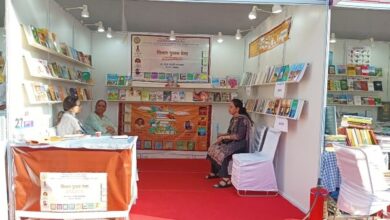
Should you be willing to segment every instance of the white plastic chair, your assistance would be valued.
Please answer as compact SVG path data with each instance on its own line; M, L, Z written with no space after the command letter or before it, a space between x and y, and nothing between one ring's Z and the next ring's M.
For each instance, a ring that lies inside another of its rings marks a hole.
M356 148L339 146L335 146L338 167L339 167L341 178L341 182L340 191L337 203L337 208L344 212L354 216L369 216L385 209L390 203L390 187L385 180L384 173L386 170L386 166L383 159L383 155L380 146L374 145ZM348 218L353 216L344 216Z
M268 197L269 192L274 196L278 195L278 190L274 168L273 162L281 131L273 128L268 128L264 141L262 149L260 152L237 154L233 155L232 183L240 196L248 196L247 192L265 192Z

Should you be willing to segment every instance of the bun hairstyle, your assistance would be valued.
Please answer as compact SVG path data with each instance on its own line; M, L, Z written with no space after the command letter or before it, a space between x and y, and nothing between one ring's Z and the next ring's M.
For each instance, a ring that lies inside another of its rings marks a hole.
M68 96L64 99L63 103L63 107L64 111L67 111L71 109L76 106L77 106L78 97L74 96Z
M239 108L239 114L247 116L253 126L254 123L247 111L245 107L243 106L243 102L241 100L237 99L232 99L231 101L236 108Z

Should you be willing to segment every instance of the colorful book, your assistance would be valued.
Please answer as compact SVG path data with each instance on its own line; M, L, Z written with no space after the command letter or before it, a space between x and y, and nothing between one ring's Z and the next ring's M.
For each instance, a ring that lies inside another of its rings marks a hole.
M119 100L119 92L117 88L108 88L107 91L107 98L108 100L112 100L114 101Z
M342 75L346 74L346 65L337 65L336 68L336 74L338 74Z
M172 92L170 91L163 91L163 100L164 102L168 102L172 101Z
M118 85L118 78L119 80L118 74L107 74L106 79L106 85L110 86L114 86Z
M121 75L118 77L118 86L126 86L126 81L127 83L126 76L122 75Z
M328 68L328 74L333 75L337 74L336 73L336 66L334 65L329 65Z
M373 81L374 87L374 91L383 91L382 81Z
M142 90L141 93L141 101L149 101L150 99L150 92L146 90Z

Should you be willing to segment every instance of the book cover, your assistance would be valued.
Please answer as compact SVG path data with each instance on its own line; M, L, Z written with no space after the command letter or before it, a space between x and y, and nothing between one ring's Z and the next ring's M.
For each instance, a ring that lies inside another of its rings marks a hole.
M279 70L279 72L278 72L276 81L278 82L283 81L284 69L285 71L286 66L282 66Z
M357 91L361 91L362 90L360 81L353 81L353 90Z
M355 68L356 75L360 75L358 76L362 75L362 66L358 65L356 65Z
M166 81L166 77L165 73L158 73L158 80L162 81Z
M119 76L118 77L118 86L125 86L126 84L126 76L122 75L121 75Z
M87 100L92 100L92 97L90 93L87 88L84 88L84 92Z
M371 76L375 76L375 69L377 69L373 66L368 66L368 73L369 71L368 75Z
M195 81L200 81L201 79L201 74L199 73L195 73L194 78Z
M346 96L347 100L347 104L349 105L353 105L354 103L354 99L353 95L349 94L346 95L347 97Z
M145 140L144 142L143 149L152 149L152 141L150 140Z
M118 81L119 77L118 74L113 73L109 73L108 75L107 73L106 80L106 85L110 86L114 86L118 85Z
M293 81L295 81L299 82L303 77L306 71L307 65L309 64L305 63L298 63L300 64L296 64L296 75Z
M373 81L374 87L374 91L383 91L382 81Z
M327 93L327 103L329 104L333 104L334 102L334 95L329 93Z
M107 88L107 99L113 101L119 100L119 96L118 89L116 88Z
M208 96L209 98L208 92L204 91L194 91L193 94L193 101L200 101L204 102L208 101Z
M204 82L208 81L208 74L206 73L201 73L200 76L200 80Z
M176 141L176 150L187 150L187 142L185 141Z
M341 91L341 84L340 80L335 80L334 82L335 90L337 91Z
M361 68L361 75L365 76L369 76L369 66L367 65L362 65Z
M375 83L371 82L366 83L369 85L367 85L368 87L368 91L375 91L374 88L374 84Z
M163 100L164 102L168 102L172 101L172 92L170 91L163 91Z
M348 83L347 79L342 79L344 80L340 80L340 84L341 90L348 90Z
M288 117L293 118L295 118L297 113L298 106L299 100L295 99L294 98L291 102L290 111Z
M277 81L279 72L281 71L282 67L280 66L276 66L273 70L272 77L270 82L272 83Z
M119 90L119 100L123 100L121 101L126 100L126 89L122 89L124 88L120 89Z
M238 88L239 83L240 81L240 77L238 76L228 76L227 79L227 83L229 87L230 88L234 89Z
M347 79L348 86L348 90L354 90L354 80L352 79Z
M164 141L163 150L173 150L174 149L174 145L172 141Z
M211 84L212 82L212 87L214 87L215 88L220 86L220 81L219 77L212 77Z
M224 88L227 86L226 79L227 78L220 78L219 82L219 84L220 82L219 87Z
M347 65L347 75L350 76L356 76L356 70L354 65Z
M346 69L347 69L346 65L338 65L336 66L337 70L336 68L336 74L342 75L346 74Z
M336 66L334 65L329 65L328 70L328 74L332 75L336 74Z
M193 81L194 79L194 73L187 73L187 80L189 81Z
M354 96L353 98L354 102L353 100L354 104L355 105L362 105L362 101L361 96Z
M150 95L150 101L155 102L157 101L157 92L153 91L151 91L149 97Z
M360 81L360 84L361 90L366 91L368 91L368 82L366 81Z
M164 100L164 96L163 91L157 91L156 93L156 97L157 101L156 99L157 102L162 102Z
M195 149L196 143L195 141L188 141L187 148L187 150L192 151L196 150Z
M64 43L60 43L60 45L61 53L66 56L70 56L69 50L68 46Z
M179 95L180 101L185 101L185 91L179 91Z
M77 89L75 88L69 88L69 94L74 97L77 97L79 95L77 93Z
M180 100L180 96L179 91L172 91L172 101L175 102L179 102Z
M219 92L214 92L213 95L213 101L216 102L221 102L221 93Z
M368 101L367 99L368 105L370 105L374 106L375 104L375 99L372 97L368 97Z
M146 90L142 90L141 93L141 101L149 101L150 99L149 100L150 96L150 92Z
M48 48L50 48L48 40L48 29L44 28L37 28L37 33L39 41L40 44Z
M77 96L78 96L80 100L85 100L84 94L82 89L79 87L80 88L76 88L77 92Z
M375 76L382 77L383 76L383 72L382 68L376 68L375 71Z
M382 103L381 98L377 97L374 98L375 104L376 105L382 105Z
M289 65L285 65L283 69L283 73L281 81L287 81L289 78L290 71L290 67Z
M163 148L163 143L160 141L154 141L154 149L157 150L162 150Z
M180 73L180 81L182 81L182 82L187 80L187 74L183 73Z
M151 74L153 73L149 72L144 72L144 79L151 79Z
M230 93L228 92L222 92L221 95L221 101L224 102L230 102L231 98Z
M153 80L157 80L159 76L160 75L156 72L152 72L151 75L151 79Z
M48 88L49 94L48 92L49 96L49 100L52 101L56 101L57 99L55 94L55 90L53 85L49 85Z
M37 28L31 25L29 25L29 28L31 32L31 34L35 42L39 44L40 42L39 40Z

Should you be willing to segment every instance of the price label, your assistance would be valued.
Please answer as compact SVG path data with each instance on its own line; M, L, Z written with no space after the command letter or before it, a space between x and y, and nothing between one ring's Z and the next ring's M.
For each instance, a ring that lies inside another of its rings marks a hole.
M274 128L279 130L283 132L288 132L288 119L284 118L276 117L274 124Z
M274 95L274 97L280 98L284 98L286 94L286 84L283 82L277 82L275 86Z

